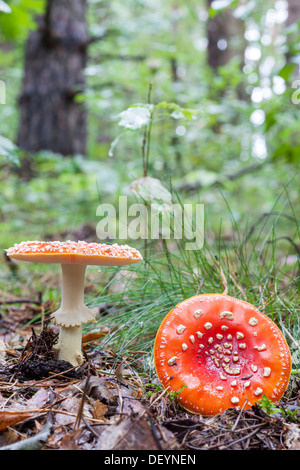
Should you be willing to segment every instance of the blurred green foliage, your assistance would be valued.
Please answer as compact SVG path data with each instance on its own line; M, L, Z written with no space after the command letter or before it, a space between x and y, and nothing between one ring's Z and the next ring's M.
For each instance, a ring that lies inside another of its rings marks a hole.
M0 106L0 250L26 239L69 238L87 224L96 229L96 211L100 201L118 205L119 195L134 197L129 185L146 174L153 179L147 190L156 192L156 197L170 193L184 203L199 202L205 204L205 248L191 253L182 251L170 242L170 253L160 241L147 247L153 256L138 268L132 286L115 293L109 289L116 273L102 269L95 274L98 298L93 294L92 303L116 304L110 316L101 316L99 324L123 326L107 336L103 344L118 342L116 350L126 356L129 342L133 348L152 350L153 336L161 320L176 301L199 292L222 292L225 288L220 266L225 274L230 295L243 296L281 323L285 323L295 339L299 333L299 217L299 153L300 149L298 85L300 32L298 22L286 27L287 5L284 0L215 0L208 11L206 0L125 0L88 0L88 27L91 40L85 72L87 84L84 91L75 98L88 109L88 151L86 156L78 155L66 157L47 151L29 154L15 146L19 116L18 102L24 67L24 51L27 35L37 27L35 17L43 12L45 0L0 0L0 79L6 83L6 104ZM208 65L207 24L228 7L243 24L243 33L231 39L241 52L216 71ZM51 272L43 265L22 263L17 277L6 265L0 272L1 290L23 295L40 287L48 299L56 301L59 296L57 266ZM151 368L151 356L144 366ZM139 240L137 248L145 248ZM48 275L41 281L41 273ZM56 282L48 282L52 275Z
M0 11L0 77L6 84L6 105L0 105L1 201L1 247L12 237L17 241L24 236L18 231L20 226L30 238L60 231L65 223L69 230L88 221L96 225L96 207L99 202L115 202L119 194L128 194L130 183L143 175L143 140L147 130L147 174L161 180L167 187L170 181L186 202L199 201L205 203L214 230L218 231L221 220L225 231L230 227L227 202L238 224L272 209L278 197L288 189L289 202L299 218L299 186L298 182L300 139L298 129L299 104L292 101L297 89L293 88L299 62L299 23L286 27L287 4L283 1L239 1L215 0L208 12L205 0L178 1L138 0L88 0L88 28L92 41L89 47L89 58L85 73L87 81L86 89L76 98L88 108L88 155L66 158L46 152L28 156L14 145L18 127L18 101L24 64L24 50L27 34L36 27L35 16L44 12L45 0L6 0L11 12ZM230 39L240 44L241 53L216 71L207 65L207 22L229 7L236 18L244 23L244 34ZM147 118L143 125L132 127L141 109L151 114L151 130ZM22 171L29 159L32 177L24 178ZM153 86L149 102L149 83Z

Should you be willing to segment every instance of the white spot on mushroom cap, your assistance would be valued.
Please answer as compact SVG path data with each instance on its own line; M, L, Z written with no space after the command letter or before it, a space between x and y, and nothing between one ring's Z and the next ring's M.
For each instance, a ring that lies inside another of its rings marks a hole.
M267 346L264 344L260 345L262 346L254 346L254 349L257 349L259 351L263 351L267 349Z
M235 367L231 369L229 367L227 364L222 364L223 367L227 374L232 375L239 375L241 370L240 367Z
M260 387L256 387L258 388L253 392L255 396L258 396L262 394L263 392L263 391Z
M204 325L204 327L206 330L210 330L208 329L212 328L212 324L210 322L206 322Z
M243 333L238 331L236 334L236 338L239 339L240 339L244 338L244 334Z
M196 310L194 313L194 317L197 319L202 315L203 311L200 309Z
M269 377L271 374L271 368L269 367L264 367L264 369L263 376L265 377Z
M186 343L183 343L182 346L182 350L184 351L188 349L188 347Z
M184 332L186 328L187 327L181 324L177 327L177 330L176 330L178 334L182 334Z
M170 366L175 364L177 359L177 357L176 356L172 357L172 358L168 360L168 363Z
M220 313L220 318L225 318L229 320L233 320L234 318L234 316L232 312L228 311L224 311Z
M232 397L231 398L231 403L235 404L239 403L239 398L235 396L234 396Z
M258 324L258 320L254 317L252 317L248 320L250 321L248 322L250 326L256 326Z

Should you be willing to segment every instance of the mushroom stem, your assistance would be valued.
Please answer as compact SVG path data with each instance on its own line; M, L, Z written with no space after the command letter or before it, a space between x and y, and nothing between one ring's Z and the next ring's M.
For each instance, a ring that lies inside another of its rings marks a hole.
M59 343L55 347L57 350L59 359L70 362L72 365L76 366L80 365L83 361L83 357L81 348L82 340L82 325L78 326L72 327L61 326L60 329L59 339Z
M61 264L62 274L62 290L61 305L61 309L65 311L72 311L84 305L84 283L85 279L86 265Z
M57 323L64 326L78 326L85 322L92 320L94 317L93 311L84 305L84 283L86 267L85 265L73 264L61 264L62 272L62 295L60 308L51 315L54 316Z
M60 326L60 330L59 341L55 348L58 352L59 359L67 361L76 366L83 362L83 357L81 351L82 327L82 323L89 321L94 319L94 312L84 305L84 283L86 266L78 264L62 264L62 295L60 308L55 312L52 315Z

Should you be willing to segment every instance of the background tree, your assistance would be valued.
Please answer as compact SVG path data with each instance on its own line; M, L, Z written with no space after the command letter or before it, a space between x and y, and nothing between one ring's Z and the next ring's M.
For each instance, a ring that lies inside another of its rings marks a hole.
M289 25L297 21L299 21L300 17L300 4L298 0L288 0L288 15L287 24Z
M231 9L227 8L219 12L211 9L214 0L207 0L207 5L209 14L207 24L207 37L208 41L207 50L207 63L214 69L227 64L235 56L242 65L243 63L243 56L245 44L244 41L245 23L240 19L235 17Z
M39 18L37 30L30 33L26 44L25 55L24 75L20 100L20 121L17 142L20 148L34 152L47 149L64 155L85 154L86 150L86 111L83 105L76 102L76 95L85 87L85 78L83 72L86 65L87 51L86 0L48 0L44 16Z

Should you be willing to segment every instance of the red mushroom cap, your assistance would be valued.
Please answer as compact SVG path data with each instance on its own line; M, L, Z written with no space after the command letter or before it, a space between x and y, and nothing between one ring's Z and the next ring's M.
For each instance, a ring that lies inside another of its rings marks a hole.
M195 414L214 415L234 406L249 408L264 395L273 401L280 400L288 385L291 371L291 355L287 344L281 332L272 320L249 303L221 294L195 296L180 303L165 317L157 333L154 348L154 361L158 377L162 384L171 391L179 391L178 401L187 410Z
M6 251L8 256L15 259L25 261L49 263L97 265L116 266L120 266L137 262L143 260L139 251L126 245L113 245L93 243L87 243L83 241L68 241L64 242L56 241L47 242L43 241L26 241L15 245Z

